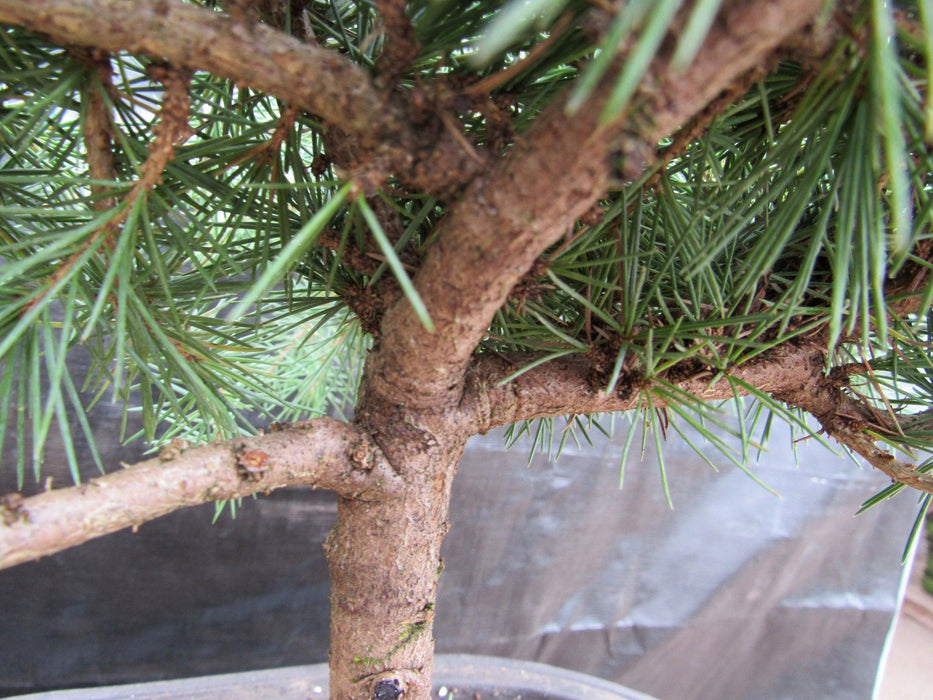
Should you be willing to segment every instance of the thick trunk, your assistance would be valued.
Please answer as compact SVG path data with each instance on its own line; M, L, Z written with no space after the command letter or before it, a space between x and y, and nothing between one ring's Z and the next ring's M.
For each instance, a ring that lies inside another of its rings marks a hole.
M325 545L331 576L331 612L330 697L345 700L393 699L428 700L430 692L433 655L433 623L436 589L442 566L440 547L448 528L448 511L451 482L465 443L465 438L440 444L431 437L435 432L420 427L422 422L410 419L397 422L389 438L380 429L374 432L406 484L401 496L376 502L340 499L337 523Z

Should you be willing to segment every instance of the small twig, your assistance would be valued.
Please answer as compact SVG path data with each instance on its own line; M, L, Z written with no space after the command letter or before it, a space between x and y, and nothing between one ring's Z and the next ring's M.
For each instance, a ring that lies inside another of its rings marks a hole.
M108 221L87 238L80 247L57 266L55 270L46 280L45 289L26 304L22 313L26 313L41 302L58 281L64 278L83 256L86 251L102 237L112 238L131 212L136 201L159 183L166 167L174 156L176 143L184 140L191 132L188 120L190 105L188 86L191 76L189 72L184 72L165 66L155 65L150 70L152 77L165 85L165 93L160 113L160 120L153 130L155 137L149 146L149 155L140 168L140 176L122 200L123 210Z
M384 33L383 51L376 61L376 71L387 85L392 86L398 77L405 72L417 56L420 49L414 29L406 12L407 3L399 0L375 0L375 4L383 19Z
M463 90L463 95L478 96L488 94L534 65L539 59L563 33L569 25L573 15L568 12L558 19L552 28L548 37L530 49L522 59L500 71L486 77Z
M367 252L365 255L369 258L380 263L380 266L388 261L387 260L386 256L380 253L374 252ZM417 266L406 262L402 261L402 267L409 272L414 272L417 270Z
M894 409L881 387L868 360L864 359L862 363L871 383L874 387L877 394L881 399L885 405L890 421L884 421L882 415L864 399L863 400L868 408L876 415L881 423L886 423L890 422L901 436L904 435L899 423Z
M460 144L468 156L477 163L481 165L485 164L484 160L477 152L475 147L464 135L459 125L453 117L449 114L443 112L439 115L443 124L457 143Z
M269 139L255 146L244 153L232 159L219 167L219 170L225 170L255 158L259 164L263 165L273 160L293 127L301 110L296 107L289 106L282 112L277 121L275 129ZM275 173L273 173L273 183L275 180Z
M90 76L85 86L84 96L86 101L84 125L84 139L89 173L91 180L106 181L113 181L117 179L113 150L113 134L114 126L111 112L101 91L113 94L112 69L109 53L99 50L72 49L72 54L88 64ZM106 196L107 188L102 185L92 183L90 187L94 201L91 207L96 211L107 211L115 205L114 197ZM92 76L101 82L99 87Z

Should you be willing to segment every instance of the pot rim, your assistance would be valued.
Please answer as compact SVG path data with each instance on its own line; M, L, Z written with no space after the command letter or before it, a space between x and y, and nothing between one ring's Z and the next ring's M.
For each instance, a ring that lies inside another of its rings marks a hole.
M321 664L123 685L53 691L15 696L9 700L198 700L246 700L258 697L304 700L328 697L328 665ZM546 694L556 700L654 700L651 696L600 678L542 663L498 657L464 654L438 654L434 661L434 693L446 687L449 694L445 697L457 698L457 688L463 686L473 691L510 689L522 693Z

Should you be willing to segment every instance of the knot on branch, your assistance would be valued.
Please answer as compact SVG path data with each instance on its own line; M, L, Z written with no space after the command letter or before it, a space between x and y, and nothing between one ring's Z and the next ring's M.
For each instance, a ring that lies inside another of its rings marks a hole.
M5 526L9 526L19 522L28 522L29 518L28 512L24 506L25 500L22 494L17 492L13 492L0 496L0 518Z
M429 689L422 688L419 679L421 674L407 669L393 669L374 674L366 679L368 687L370 688L369 695L370 700L397 700L401 698L418 695L418 690L423 690L427 693Z
M614 336L608 345L592 345L585 355L591 362L586 378L589 389L594 393L606 392L613 373L614 366L623 341L620 337ZM628 402L639 392L650 385L650 380L646 377L643 369L635 365L631 359L627 359L615 380L613 395L624 402Z
M269 455L261 449L249 448L244 444L239 446L236 451L236 458L237 472L240 478L245 481L254 482L260 481L268 470L268 463Z
M354 469L366 472L371 471L375 465L375 453L373 444L368 439L364 437L357 442L350 453L350 460Z
M340 289L339 294L359 320L363 331L371 335L375 338L379 338L381 322L387 307L387 301L370 286L354 285L350 284Z
M389 678L384 678L375 683L371 697L374 700L395 700L401 696L404 692L400 680L394 676Z
M158 458L162 461L171 461L178 458L185 451L191 447L189 441L181 438L173 438L170 442L159 449L158 454Z

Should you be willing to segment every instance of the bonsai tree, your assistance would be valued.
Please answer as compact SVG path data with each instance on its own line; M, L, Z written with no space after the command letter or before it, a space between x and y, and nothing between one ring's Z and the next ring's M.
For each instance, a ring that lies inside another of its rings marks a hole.
M933 29L930 3L782 0L588 2L573 0L510 2L247 0L0 0L3 41L0 51L0 423L19 447L15 462L22 491L53 423L62 432L76 482L85 468L72 448L71 433L87 433L84 411L97 400L116 400L142 415L144 437L161 450L139 465L98 464L102 474L77 485L2 497L0 563L9 567L204 501L225 502L299 483L339 494L338 523L324 544L332 577L331 694L338 698L429 697L434 606L452 480L468 437L507 424L565 436L611 412L630 411L659 442L693 425L739 465L777 417L817 436L829 436L894 480L871 504L907 486L933 492L932 464L910 456L932 446L933 157L933 95L929 88ZM738 407L735 444L712 432L723 403ZM71 376L68 361L74 352L90 353L89 376Z

